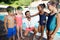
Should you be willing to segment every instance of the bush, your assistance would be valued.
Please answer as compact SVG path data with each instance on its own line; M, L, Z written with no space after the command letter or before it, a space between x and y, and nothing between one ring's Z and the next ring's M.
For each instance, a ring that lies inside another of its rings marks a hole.
M31 0L1 0L0 3L1 5L3 2L4 6L5 4L12 5L12 6L15 5L23 6L27 6L33 1Z

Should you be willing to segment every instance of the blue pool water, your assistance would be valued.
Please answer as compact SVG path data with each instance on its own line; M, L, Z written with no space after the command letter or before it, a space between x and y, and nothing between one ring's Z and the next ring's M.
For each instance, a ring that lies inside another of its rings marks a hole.
M0 20L3 21L4 21L4 19L5 15L0 15Z
M0 15L0 20L3 21L4 21L4 19L5 15ZM58 36L60 36L60 28L56 34ZM24 28L25 30L26 26L23 22L23 30ZM35 23L35 27L38 28L38 23Z

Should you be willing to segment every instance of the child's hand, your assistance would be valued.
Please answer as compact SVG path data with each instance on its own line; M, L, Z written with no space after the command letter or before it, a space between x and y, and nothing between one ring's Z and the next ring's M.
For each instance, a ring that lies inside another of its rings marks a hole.
M8 32L5 28L3 31L5 31L7 33Z
M50 39L51 36L52 35L48 35Z
M52 34L51 36L52 40L54 38L54 34Z
M9 30L6 30L6 35L8 31Z

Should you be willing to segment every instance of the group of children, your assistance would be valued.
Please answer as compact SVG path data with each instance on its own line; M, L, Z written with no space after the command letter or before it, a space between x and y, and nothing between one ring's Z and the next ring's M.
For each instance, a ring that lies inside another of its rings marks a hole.
M49 8L50 13L45 12L44 9L46 7L45 4L39 4L38 7L37 7L39 12L38 13L34 15L30 15L30 12L28 11L25 12L26 17L24 18L27 18L23 21L25 22L27 26L26 25L26 29L24 33L24 36L27 36L30 31L33 31L34 33L33 39L34 38L35 38L36 33L39 32L41 33L41 36L39 40L42 40L45 27L46 27L47 31L46 29L47 36L47 40L53 40L56 33L60 25L59 19L60 21L60 15L57 11L57 3L53 2L48 2L47 4L48 10ZM25 38L22 36L22 27L23 19L22 8L21 7L17 7L17 9L15 13L14 12L14 8L10 6L8 7L7 8L8 15L6 15L4 21L4 26L7 34L7 38L8 36L9 40L11 40L12 37L13 39L14 40L15 40L15 36L17 32L17 36L18 40L20 40L20 38ZM32 20L32 17L36 16L39 15L39 25L38 30L35 28ZM46 22L46 17L48 17L48 20ZM21 34L21 37L20 36L19 34Z

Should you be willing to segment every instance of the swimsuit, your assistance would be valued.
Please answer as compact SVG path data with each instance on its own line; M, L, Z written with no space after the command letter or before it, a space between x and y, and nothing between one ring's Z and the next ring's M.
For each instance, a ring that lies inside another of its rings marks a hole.
M14 35L16 35L16 26L13 27L15 28L8 28L7 38L8 37L9 38L13 36Z
M39 24L41 25L45 25L46 23L46 13L45 11L43 15L41 15L39 14L40 19Z
M54 31L56 27L56 23L57 25L56 20L56 12L54 15L50 15L49 13L47 24L47 30L52 31Z
M22 16L18 15L16 15L16 22L17 26L22 26Z

